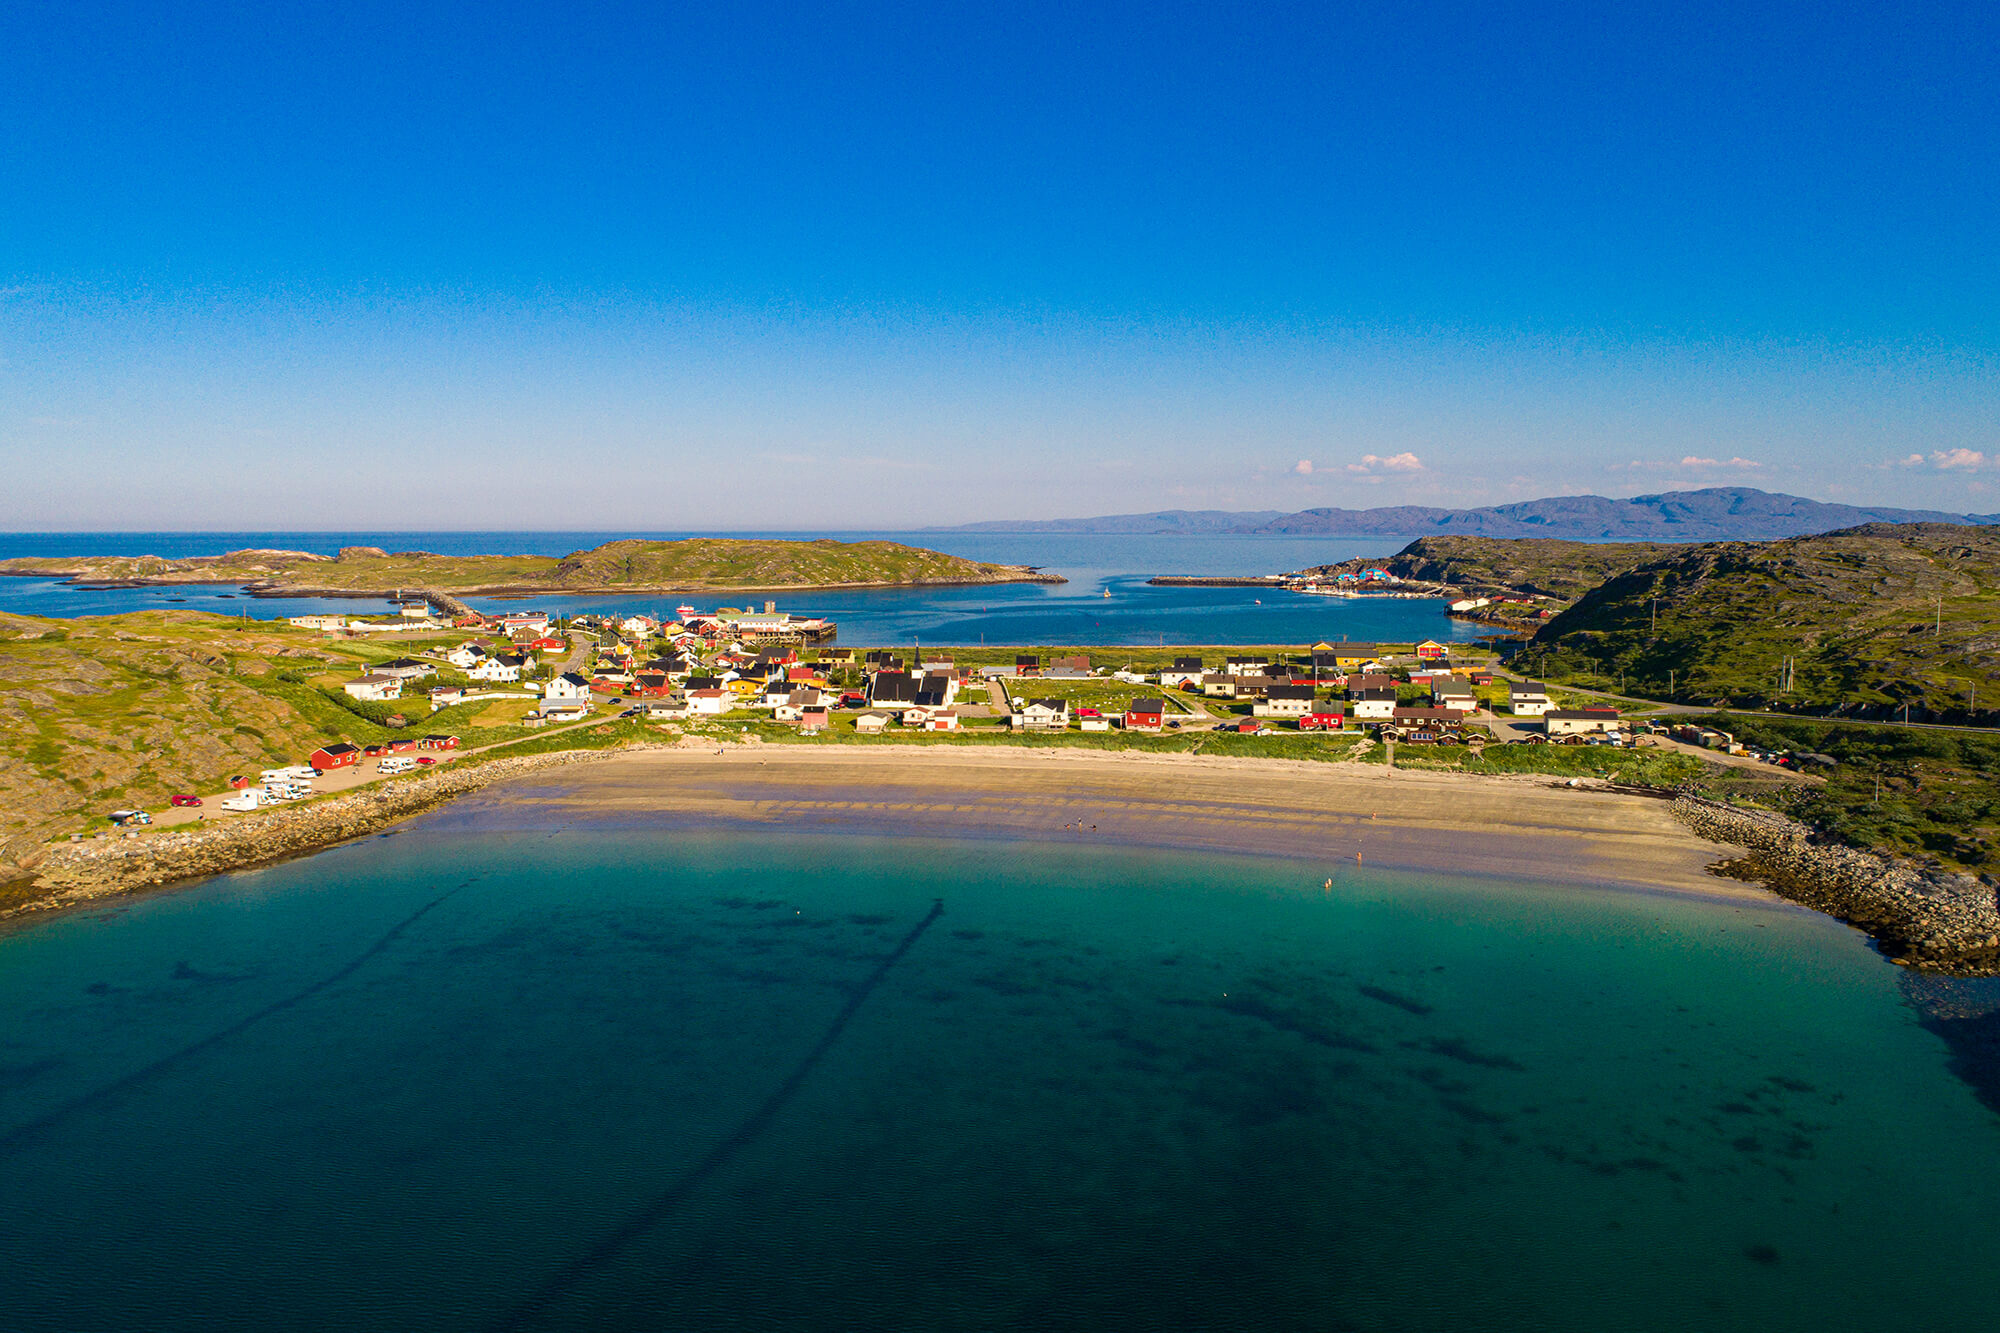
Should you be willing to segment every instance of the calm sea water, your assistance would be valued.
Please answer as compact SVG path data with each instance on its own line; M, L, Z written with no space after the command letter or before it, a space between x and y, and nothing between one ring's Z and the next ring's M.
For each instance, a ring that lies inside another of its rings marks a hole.
M1303 863L1082 848L539 825L497 803L433 815L397 835L0 936L0 1319L9 1329L772 1328L1867 1329L1986 1324L2000 1235L2000 1125L1948 1071L1946 1051L1900 999L1896 976L1850 932L1805 912L1378 873L1345 874L1332 894Z
M1394 550L1401 541L1216 536L1212 537L988 533L775 533L792 537L879 537L924 545L969 558L1041 566L1070 579L1066 584L816 593L777 599L785 609L834 617L847 644L1010 644L1303 643L1323 639L1397 640L1471 638L1483 631L1445 617L1441 601L1327 599L1255 589L1148 587L1145 580L1158 574L1257 575ZM455 553L564 554L623 535L677 537L695 534L525 533L236 533L224 534L0 534L0 555L200 555L247 547L275 547L329 553L354 544ZM123 610L179 607L266 618L315 613L379 611L385 605L354 599L252 599L227 586L92 591L49 580L0 579L0 611L49 616L103 615ZM553 612L672 611L671 596L469 598L482 611L531 606Z

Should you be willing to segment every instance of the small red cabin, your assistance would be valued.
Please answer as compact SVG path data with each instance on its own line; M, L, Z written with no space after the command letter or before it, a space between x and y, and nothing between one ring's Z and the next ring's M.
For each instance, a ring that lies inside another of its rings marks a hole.
M323 772L354 765L360 754L359 747L346 743L338 743L314 750L307 761L310 766Z
M563 639L545 636L533 640L528 644L529 648L535 651L554 651L564 649L567 645Z
M396 738L389 743L391 753L401 753L417 749L419 742L415 739Z
M1329 713L1313 712L1299 719L1298 725L1299 731L1330 730L1341 730L1344 725L1344 717L1338 713Z
M460 744L459 738L454 735L431 734L426 736L419 742L420 748L431 750L456 750Z

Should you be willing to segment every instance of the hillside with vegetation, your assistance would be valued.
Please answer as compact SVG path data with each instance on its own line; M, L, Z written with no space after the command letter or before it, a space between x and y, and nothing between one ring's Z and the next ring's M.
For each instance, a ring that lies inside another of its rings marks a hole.
M1445 585L1472 595L1522 594L1569 602L1613 577L1687 548L1669 543L1597 543L1541 538L1497 538L1477 536L1421 537L1387 559L1361 558L1301 571L1324 578L1378 567L1401 579Z
M46 838L90 825L118 806L159 807L175 792L216 789L231 775L298 763L321 744L342 740L363 744L435 729L460 735L468 745L528 734L517 725L520 713L478 702L431 713L422 695L389 703L360 703L344 695L339 683L377 662L444 643L399 635L395 641L334 640L272 621L247 621L190 611L150 611L107 617L54 620L0 613L0 882ZM411 719L408 732L385 725L399 710Z
M1557 679L1591 678L1658 699L1836 715L1928 720L1989 722L2000 709L2000 529L1944 524L1875 525L1766 543L1714 543L1688 547L1610 578L1543 626L1526 649L1536 668Z
M390 553L375 547L346 547L335 556L283 550L247 550L193 558L128 557L20 558L0 561L0 574L54 577L96 584L236 583L269 595L333 592L384 594L399 589L429 589L458 594L553 591L754 591L856 586L900 586L1057 580L1023 567L980 562L887 541L864 541L695 538L677 541L620 540L562 557L489 555L447 556L418 551Z

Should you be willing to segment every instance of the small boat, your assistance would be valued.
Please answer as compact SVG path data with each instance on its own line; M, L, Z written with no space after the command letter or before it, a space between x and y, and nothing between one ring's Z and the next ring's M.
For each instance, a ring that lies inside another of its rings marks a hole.
M1109 589L1107 588L1102 591L1102 597L1105 599L1110 599L1112 595Z

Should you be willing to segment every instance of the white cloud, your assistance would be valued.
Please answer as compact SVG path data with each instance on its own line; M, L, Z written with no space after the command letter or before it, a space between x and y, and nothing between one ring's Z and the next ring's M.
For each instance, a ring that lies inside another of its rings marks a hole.
M1960 447L1945 451L1935 451L1930 456L1930 462L1937 468L1945 470L1975 469L1985 466L1987 459L1983 452Z
M1314 470L1313 462L1308 459L1301 459L1290 470L1297 475L1308 476L1312 474Z
M1415 472L1424 470L1424 466L1414 452L1405 452L1385 457L1372 454L1365 454L1359 462L1345 465L1345 470L1350 473L1368 475L1380 472Z
M1764 466L1760 462L1737 456L1726 459L1717 459L1694 455L1686 455L1676 461L1652 460L1634 460L1621 464L1610 464L1610 470L1655 471L1678 469L1703 470L1725 469L1746 470L1760 469Z
M1921 467L1926 460L1921 453L1911 453L1899 461L1899 465L1903 467Z
M1752 469L1761 468L1761 463L1740 457L1732 457L1726 460L1720 460L1690 455L1679 460L1678 466L1686 468L1711 469L1715 468Z

